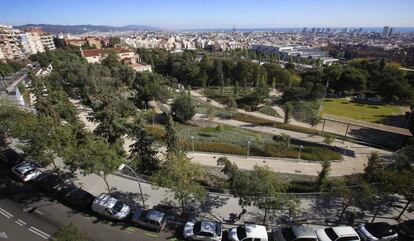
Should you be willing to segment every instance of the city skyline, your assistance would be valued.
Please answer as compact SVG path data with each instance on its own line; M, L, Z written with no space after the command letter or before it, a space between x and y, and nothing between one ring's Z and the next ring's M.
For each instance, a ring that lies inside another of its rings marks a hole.
M0 2L0 9L8 9L0 15L0 23L11 25L36 24L50 24L73 25L85 24L118 26L129 25L143 25L166 29L201 29L230 28L234 26L238 28L286 28L309 27L381 27L385 26L400 27L414 27L414 17L409 10L414 8L414 2L406 0L397 0L390 3L384 0L376 1L371 0L361 1L356 0L346 1L336 1L318 0L310 1L300 0L293 3L277 1L264 1L256 2L227 0L221 1L214 0L207 3L183 0L163 2L159 0L147 2L129 0L120 2L106 0L102 1L73 1L67 5L50 1L49 0L30 5L30 1L6 1Z

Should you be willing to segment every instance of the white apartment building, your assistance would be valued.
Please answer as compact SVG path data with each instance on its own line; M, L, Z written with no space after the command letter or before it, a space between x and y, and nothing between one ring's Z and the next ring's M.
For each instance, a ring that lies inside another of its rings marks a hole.
M47 48L49 50L55 50L56 48L53 40L53 36L49 34L45 33L40 35L40 39L42 44L45 49Z
M14 29L10 26L0 25L0 48L4 57L4 58L9 59L23 58L23 54L21 50L20 41L20 32L18 29Z
M41 41L39 34L36 32L26 32L20 34L21 41L23 53L26 55L24 56L29 56L33 54L35 54L39 52L44 52L45 50Z

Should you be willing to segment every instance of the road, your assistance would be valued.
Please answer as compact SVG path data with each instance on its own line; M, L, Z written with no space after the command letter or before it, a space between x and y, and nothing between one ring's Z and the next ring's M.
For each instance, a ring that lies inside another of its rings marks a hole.
M173 238L176 231L176 225L170 224L169 230L165 232L157 233L139 228L123 222L113 222L96 216L92 213L85 213L79 212L68 207L51 198L44 195L32 184L23 184L11 179L13 175L6 170L0 169L0 241L3 239L9 241L37 241L48 240L58 230L60 226L72 223L88 234L94 240L112 241L141 240L145 241L166 240ZM31 212L25 212L28 208L35 208Z

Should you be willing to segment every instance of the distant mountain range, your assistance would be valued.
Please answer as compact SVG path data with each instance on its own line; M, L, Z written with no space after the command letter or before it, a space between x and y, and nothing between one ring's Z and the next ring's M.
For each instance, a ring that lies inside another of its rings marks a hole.
M100 32L104 32L127 31L131 31L154 30L160 30L154 27L141 25L129 25L118 27L113 26L97 25L64 25L42 24L27 24L13 27L22 30L29 28L38 27L42 28L43 31L55 34L62 32L65 33L79 34L93 31Z

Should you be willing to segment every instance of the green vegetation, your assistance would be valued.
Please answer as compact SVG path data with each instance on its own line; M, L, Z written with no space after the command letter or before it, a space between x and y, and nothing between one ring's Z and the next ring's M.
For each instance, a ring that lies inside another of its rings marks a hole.
M271 107L269 106L265 106L261 107L258 111L261 113L272 116L281 118L281 116L277 113L278 112Z
M52 240L53 241L92 241L92 239L87 236L88 235L79 229L79 228L72 224L68 224L70 225L63 226L59 228L57 232L53 235Z
M11 75L17 72L22 69L25 65L25 63L11 60L6 60L8 61L0 61L0 77L3 77Z
M381 123L387 117L398 114L402 114L402 110L399 106L385 105L380 105L357 103L342 99L326 99L323 104L323 114L329 114L348 118L370 122Z

